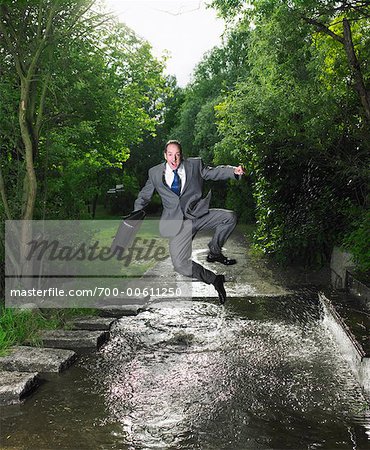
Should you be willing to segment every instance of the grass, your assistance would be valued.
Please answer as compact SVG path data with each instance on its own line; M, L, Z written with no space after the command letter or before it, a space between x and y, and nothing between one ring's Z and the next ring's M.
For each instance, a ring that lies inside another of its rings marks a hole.
M157 261L152 257L156 248L161 247L164 251L166 256L169 256L168 249L168 239L164 238L159 235L158 224L158 219L150 220L150 217L143 221L135 238L139 239L138 244L144 256L150 242L154 242L154 246L150 256L142 259L138 258L138 250L134 251L129 264L125 264L125 259L119 261L114 258L110 261L106 261L104 264L106 274L115 274L122 277L140 276L156 265ZM107 246L109 248L118 229L120 221L115 221L101 221L100 229L95 229L91 240L92 242L99 241L100 246ZM125 256L130 252L126 251Z
M10 347L16 345L20 345L31 342L34 346L39 344L38 331L45 329L49 329L68 328L67 322L74 317L96 314L96 310L77 308L64 309L60 310L56 309L40 310L21 310L19 309L0 307L0 356L6 355Z

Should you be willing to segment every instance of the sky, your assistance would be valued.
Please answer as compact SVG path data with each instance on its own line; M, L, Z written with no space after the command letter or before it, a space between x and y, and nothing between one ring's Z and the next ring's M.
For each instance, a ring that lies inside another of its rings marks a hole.
M191 73L206 51L221 43L221 35L224 29L224 22L216 16L216 12L212 9L207 9L205 0L105 0L108 10L115 13L119 18L123 22L136 32L137 34L151 43L154 55L160 57L166 50L170 57L167 63L167 73L176 76L178 85L185 86L190 80Z

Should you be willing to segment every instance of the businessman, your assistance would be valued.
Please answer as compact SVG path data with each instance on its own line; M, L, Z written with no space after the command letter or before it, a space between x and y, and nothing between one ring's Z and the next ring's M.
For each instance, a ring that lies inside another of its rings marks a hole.
M204 180L223 180L238 178L244 174L243 168L230 166L205 167L200 158L183 158L181 143L175 140L169 140L165 146L164 154L165 162L152 167L149 171L147 182L140 192L134 204L134 210L138 211L146 207L150 201L155 190L162 199L163 210L160 222L160 231L162 235L169 238L169 249L174 269L180 274L200 280L215 287L222 305L226 300L226 293L224 285L225 279L224 275L217 275L212 271L191 260L192 246L192 240L198 231L209 229L214 230L213 236L208 245L209 251L207 262L231 265L236 263L236 259L231 259L222 254L222 247L236 226L236 216L233 211L209 208L211 193L202 199L203 184Z

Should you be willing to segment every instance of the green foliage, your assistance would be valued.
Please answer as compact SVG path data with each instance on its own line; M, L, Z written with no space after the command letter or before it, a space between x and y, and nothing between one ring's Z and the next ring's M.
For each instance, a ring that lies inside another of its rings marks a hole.
M364 211L352 225L353 229L343 238L343 245L353 254L355 262L357 265L357 270L362 275L366 275L368 280L370 276L370 211Z
M358 82L343 42L344 31L343 18L349 19L355 51L361 74L367 87L369 80L370 34L369 29L370 5L364 2L297 0L286 2L279 0L214 0L211 4L228 23L228 37L223 46L209 52L195 70L193 82L186 90L179 123L175 131L178 137L184 141L190 153L200 155L208 162L237 164L241 161L247 169L250 184L233 185L227 191L227 196L217 195L216 202L226 200L227 207L235 209L242 220L250 220L254 206L257 225L255 236L255 247L283 261L296 261L309 265L320 265L329 259L332 247L342 242L343 236L347 236L346 241L354 250L359 266L363 268L366 251L362 248L366 238L363 225L352 226L351 222L362 215L368 201L370 135L368 118L358 90Z
M235 211L238 217L239 222L246 224L250 224L255 222L255 204L252 193L252 186L248 180L243 179L239 181L229 181L227 190L225 206L227 208Z
M153 59L147 44L140 41L125 26L117 25L113 34L100 38L106 47L106 55L95 54L91 44L70 56L74 58L63 63L71 69L71 79L77 64L81 74L84 67L83 83L79 80L75 83L64 88L71 90L70 95L76 96L75 89L81 100L74 103L71 112L71 121L67 116L63 129L57 128L49 137L49 148L45 148L45 152L53 153L58 159L56 170L49 170L49 174L56 174L61 186L56 185L58 192L57 197L61 197L67 214L74 211L81 216L86 209L85 205L103 196L108 189L116 184L123 184L118 170L129 157L130 149L140 142L144 133L150 133L154 131L156 113L152 108L165 87L161 74L162 65ZM52 191L49 184L50 199L56 198ZM86 67L92 68L86 73ZM76 123L76 115L79 119Z
M249 43L250 31L243 24L225 35L224 42L221 48L216 47L207 53L195 69L192 82L183 92L184 100L181 106L178 125L171 130L170 136L180 140L187 155L204 157L207 163L213 162L214 156L214 146L221 139L217 131L214 113L214 108L234 86L237 80L248 72L249 68L247 60L247 50Z
M74 6L76 13L90 2L81 0L68 2L27 2L13 1L10 18L16 36L21 39L22 52L32 54L37 43L32 37L39 22L42 31L45 24L41 21L52 7L57 7L53 32L53 40L41 56L38 75L40 81L38 91L46 85L46 94L43 110L44 118L34 160L38 189L34 218L87 218L87 204L94 206L98 198L103 196L108 188L120 183L119 172L130 154L130 150L140 144L144 136L155 134L159 112L163 107L163 99L170 89L163 75L163 62L153 58L149 44L139 38L126 26L96 10L87 11L84 16L72 18L76 21L73 29L69 28ZM13 218L23 217L25 167L23 143L20 138L18 119L19 83L8 47L0 44L0 61L2 74L0 85L3 100L0 105L0 128L1 166L6 186L5 190ZM22 22L19 17L26 14L27 20ZM43 82L50 76L48 84Z
M0 313L0 354L4 354L5 350L12 345L18 345L27 341L36 342L37 338L37 332L41 329L52 329L58 327L58 321L51 319L47 319L40 314L32 311L22 310L19 311L11 308L1 308Z
M142 140L130 148L130 155L124 166L124 171L134 174L138 181L139 186L142 187L146 181L149 168L150 168L163 161L164 144L168 139L170 132L179 122L179 111L184 99L183 90L176 86L176 79L170 76L166 78L164 88L160 96L160 100L156 105L156 109L153 113L156 118L156 128L155 133L147 131L143 133Z
M232 18L239 13L241 8L246 2L243 0L213 0L210 5L214 7L219 10L218 11L221 17L228 19Z
M352 75L342 46L329 35L313 34L312 25L303 19L303 13L310 15L316 8L322 19L328 19L329 5L307 1L286 3L273 0L253 1L254 9L244 11L248 22L252 17L256 25L249 47L248 59L250 70L220 104L216 106L220 134L224 137L216 146L216 161L229 154L245 163L251 178L257 219L256 243L259 248L285 261L296 261L316 265L328 260L332 246L340 241L352 218L348 214L349 209L354 207L360 210L366 205L366 186L368 182L369 138L368 124L360 110L359 97L349 81ZM368 53L366 44L370 37L367 18L360 19L352 25L353 38L363 56ZM244 2L220 1L213 2L224 9L220 12L227 13L229 7L231 17ZM339 35L343 34L341 21L331 27ZM369 71L363 66L365 78L369 79Z
M43 1L1 0L0 5L0 92L0 189L1 193L0 212L0 231L2 238L5 218L19 219L23 217L29 189L30 159L36 174L37 195L32 217L36 219L83 219L91 217L99 197L103 198L108 188L122 183L122 167L129 157L131 149L140 144L144 137L154 135L157 127L158 113L163 107L163 100L171 90L163 73L164 61L157 60L152 54L150 46L127 27L104 13L96 2L89 0ZM59 317L3 310L1 317L0 347L30 339L38 328L62 323ZM31 157L26 166L25 143L20 133L19 116L20 87L27 73L31 73L27 129L31 135L32 145ZM123 175L129 203L138 187L135 176ZM0 294L3 287L4 239L0 248Z

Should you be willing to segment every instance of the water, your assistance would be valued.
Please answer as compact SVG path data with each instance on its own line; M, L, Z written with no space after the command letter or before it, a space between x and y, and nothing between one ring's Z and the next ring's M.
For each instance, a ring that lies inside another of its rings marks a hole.
M293 296L269 298L233 299L224 307L208 302L161 302L152 304L149 310L136 317L125 317L114 327L111 340L97 355L87 354L80 358L76 366L63 374L51 377L24 405L1 408L1 447L47 449L62 448L109 449L370 449L370 415L368 406L351 372L342 359L322 319L322 313L315 295L307 293Z

